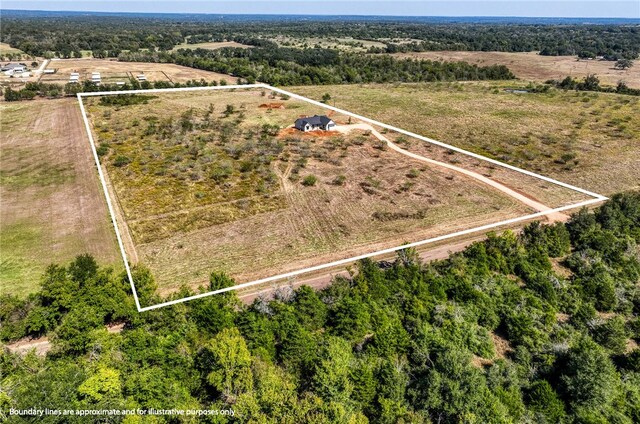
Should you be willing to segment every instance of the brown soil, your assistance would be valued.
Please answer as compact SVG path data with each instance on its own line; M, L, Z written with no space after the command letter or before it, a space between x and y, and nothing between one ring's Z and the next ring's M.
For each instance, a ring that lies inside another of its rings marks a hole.
M13 343L5 345L5 346L10 352L15 354L24 355L28 353L32 350L35 350L35 354L39 356L44 356L50 351L51 347L51 343L47 337L43 337L34 339L31 338L23 339Z
M284 109L285 107L284 103L264 103L266 104L262 104L258 107L262 108L269 109Z
M43 74L40 81L50 83L67 83L71 72L80 72L80 81L91 78L91 72L100 72L102 81L106 83L114 83L118 81L126 81L140 74L145 74L149 81L185 82L194 79L198 80L203 79L207 81L218 81L222 79L232 84L236 83L238 79L228 75L171 64L128 62L120 62L115 60L87 58L89 59L69 59L51 60L46 69L56 69L56 74Z

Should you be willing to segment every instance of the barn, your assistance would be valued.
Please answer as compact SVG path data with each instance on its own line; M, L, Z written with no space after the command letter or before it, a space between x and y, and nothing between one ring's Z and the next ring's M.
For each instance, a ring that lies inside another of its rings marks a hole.
M319 130L329 131L334 130L336 125L335 122L328 117L324 115L315 115L311 117L306 117L300 118L295 121L295 128L301 131L305 132Z

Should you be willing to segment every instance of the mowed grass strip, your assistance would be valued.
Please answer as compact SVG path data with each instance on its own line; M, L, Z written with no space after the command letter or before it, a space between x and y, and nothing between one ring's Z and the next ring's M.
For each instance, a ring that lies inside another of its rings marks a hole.
M109 217L78 108L76 99L55 100L9 103L0 105L0 121L2 128L0 144L0 246L2 257L0 264L0 292L25 296L38 289L40 277L49 264L67 262L79 254L90 253L102 264L122 267Z

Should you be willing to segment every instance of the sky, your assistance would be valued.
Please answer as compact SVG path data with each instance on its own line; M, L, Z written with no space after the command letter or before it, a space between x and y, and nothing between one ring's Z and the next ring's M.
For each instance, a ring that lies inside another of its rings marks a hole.
M184 13L239 14L294 14L317 15L370 15L403 16L507 16L530 17L561 17L640 18L640 0L502 0L497 1L465 0L432 1L427 0L391 1L360 0L338 1L300 0L294 1L252 0L221 1L203 0L192 1L148 0L100 0L78 1L38 0L2 0L2 9L71 11L123 12Z

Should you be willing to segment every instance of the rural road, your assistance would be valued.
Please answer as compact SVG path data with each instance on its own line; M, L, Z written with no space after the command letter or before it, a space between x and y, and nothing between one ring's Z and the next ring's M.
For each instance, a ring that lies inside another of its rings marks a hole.
M344 134L348 134L351 130L359 130L370 131L375 137L384 142L393 150L404 155L420 161L451 170L467 176L477 180L502 192L539 212L551 210L551 208L516 191L496 181L476 172L447 163L431 159L408 151L398 146L372 127L370 124L358 123L359 124L341 125L336 126L336 130ZM547 216L550 222L561 221L567 221L568 215L561 213L553 213Z
M50 61L51 60L47 59L46 60L45 59L37 70L35 70L35 74L42 74L49 63Z
M485 235L481 235L440 246L424 251L419 252L420 259L425 262L435 260L444 259L448 257L453 253L463 251L466 247L475 242L484 239ZM290 284L293 289L305 285L317 290L323 289L331 284L334 277L339 276L349 277L348 271L336 271L324 274L302 280L297 280ZM281 282L276 282L271 286L257 291L240 294L237 296L243 303L250 304L256 299L260 297L267 299L271 298L274 292L279 288L286 285Z

